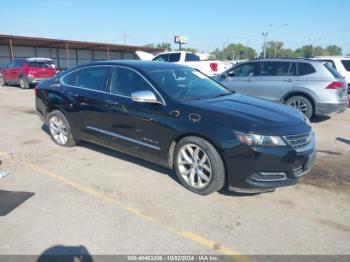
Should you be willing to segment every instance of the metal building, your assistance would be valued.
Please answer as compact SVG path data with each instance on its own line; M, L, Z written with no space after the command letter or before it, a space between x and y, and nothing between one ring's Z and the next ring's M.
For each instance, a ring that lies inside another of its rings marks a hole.
M135 55L135 51L140 50L156 54L164 51L163 49L135 46L103 43L76 41L42 38L21 36L3 35L0 34L0 67L5 67L8 63L14 59L19 58L39 57L52 58L56 66L60 70L64 70L80 64L98 60L111 60L138 59Z

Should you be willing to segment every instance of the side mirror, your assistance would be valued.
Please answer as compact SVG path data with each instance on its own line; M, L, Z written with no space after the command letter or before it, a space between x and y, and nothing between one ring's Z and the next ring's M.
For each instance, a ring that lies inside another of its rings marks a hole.
M157 98L153 92L152 91L148 91L144 90L146 91L141 91L135 92L131 94L132 101L136 102L145 103L162 104Z

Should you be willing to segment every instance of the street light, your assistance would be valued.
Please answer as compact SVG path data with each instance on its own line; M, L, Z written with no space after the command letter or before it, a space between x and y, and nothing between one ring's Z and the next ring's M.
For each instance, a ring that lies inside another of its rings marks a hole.
M308 40L311 44L312 50L312 57L316 56L315 55L315 48L313 44L317 42L315 41L322 41L322 38L314 39L309 38Z
M277 52L278 42L279 41L275 40L275 44L274 57L275 59L277 56ZM286 27L290 24L284 23L286 24L281 24L281 28ZM271 24L270 23L269 27L273 27L275 25Z
M267 48L266 44L268 33L269 32L263 32L262 34L264 38L263 53L263 58L266 58L266 48Z

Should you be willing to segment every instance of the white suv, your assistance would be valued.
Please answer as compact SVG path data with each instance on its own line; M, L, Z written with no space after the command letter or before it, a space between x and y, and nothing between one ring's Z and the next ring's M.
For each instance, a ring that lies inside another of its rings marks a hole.
M323 61L331 63L334 68L343 76L348 84L348 92L350 95L350 57L334 56L321 56L314 58L314 59Z

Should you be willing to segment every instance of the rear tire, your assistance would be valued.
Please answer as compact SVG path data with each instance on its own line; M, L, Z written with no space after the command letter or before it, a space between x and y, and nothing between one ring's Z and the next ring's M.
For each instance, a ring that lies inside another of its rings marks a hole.
M174 166L178 178L184 187L193 192L202 195L208 195L223 189L225 182L225 170L223 160L213 145L201 138L193 136L189 136L184 138L177 143L174 156Z
M68 147L72 147L76 145L76 142L73 136L71 131L70 126L66 118L62 112L58 110L55 110L48 114L48 125L51 137L53 141L57 144L61 146Z
M286 101L286 105L290 106L298 110L304 114L308 119L311 119L313 117L314 113L314 109L313 105L309 99L303 96L292 96Z
M22 76L19 80L19 84L21 89L28 89L30 86L27 80L23 77Z

